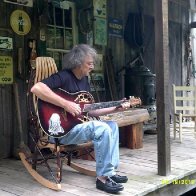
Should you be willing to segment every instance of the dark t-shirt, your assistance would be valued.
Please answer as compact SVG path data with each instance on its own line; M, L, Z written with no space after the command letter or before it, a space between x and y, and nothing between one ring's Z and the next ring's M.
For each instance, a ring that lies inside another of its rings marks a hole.
M65 69L60 71L59 72L52 75L48 78L41 81L49 87L49 88L54 89L60 88L70 93L74 93L80 91L86 91L90 92L90 88L88 80L88 77L85 77L80 80L76 78L72 71L70 71Z

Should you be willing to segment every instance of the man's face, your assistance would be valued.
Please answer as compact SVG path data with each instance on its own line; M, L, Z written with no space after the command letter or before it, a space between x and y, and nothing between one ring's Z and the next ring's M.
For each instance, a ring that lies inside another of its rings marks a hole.
M80 67L82 76L88 76L90 72L94 69L94 61L92 57L91 56L87 56L85 59L84 63L80 66L82 67Z

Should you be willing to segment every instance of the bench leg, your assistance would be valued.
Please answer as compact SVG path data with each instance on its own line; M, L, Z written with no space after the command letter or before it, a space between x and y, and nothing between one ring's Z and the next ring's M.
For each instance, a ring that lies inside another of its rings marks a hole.
M138 124L134 124L127 126L124 127L124 135L123 140L124 138L124 144L127 148L134 149L138 149L143 147L143 123L136 123Z

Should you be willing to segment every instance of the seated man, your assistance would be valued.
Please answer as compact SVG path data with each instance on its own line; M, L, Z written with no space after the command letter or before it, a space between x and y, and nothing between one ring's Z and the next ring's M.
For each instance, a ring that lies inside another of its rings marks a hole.
M59 143L67 145L72 144L80 144L86 142L93 141L96 163L96 172L97 176L96 183L96 187L101 190L111 193L116 193L125 189L121 183L127 182L128 178L124 176L117 175L115 171L117 169L119 162L119 131L118 127L116 123L111 121L104 121L106 122L94 120L75 125L66 135L59 139ZM64 65L64 69L44 80L35 84L30 91L33 93L40 99L53 104L60 107L74 116L81 114L81 109L79 105L74 102L65 99L53 92L52 89L60 88L70 93L74 93L80 91L90 91L90 87L88 81L88 74L92 71L94 67L94 63L97 57L97 53L95 49L85 44L81 44L74 47L69 53L65 55L63 65ZM95 116L103 115L111 112L117 109L116 107L112 107L108 108L100 109L91 111L90 115ZM122 104L122 107L126 107L126 106Z

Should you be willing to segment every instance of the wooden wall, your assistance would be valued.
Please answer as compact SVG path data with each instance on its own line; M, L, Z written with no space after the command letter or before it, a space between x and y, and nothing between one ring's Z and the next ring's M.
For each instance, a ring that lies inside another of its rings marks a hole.
M0 36L8 36L13 38L14 49L10 52L0 50L0 55L4 55L8 54L13 56L14 62L14 82L17 82L19 87L19 92L21 113L23 136L27 142L27 122L26 91L27 85L26 81L28 73L28 39L37 39L39 35L39 22L38 18L43 14L44 8L40 0L35 0L34 3L42 9L36 9L36 7L30 8L9 4L0 1ZM170 76L170 88L172 83L183 84L185 76L186 68L184 65L184 45L183 36L186 24L188 24L188 0L169 0L169 32L170 70L169 69ZM154 60L154 21L153 10L154 0L125 0L121 1L117 0L107 0L107 16L113 18L117 18L123 20L123 26L125 26L129 12L138 13L138 6L140 3L142 9L143 21L142 25L144 33L144 64L155 74L155 67L160 65L155 65ZM17 146L19 145L20 140L19 133L19 129L17 121L13 89L13 85L0 85L0 135L1 133L0 142L0 158L11 156L16 153ZM116 74L115 77L119 98L124 97L124 78L125 70L122 68L136 55L137 51L134 49L129 47L123 38L119 38L112 36L108 36L108 43L107 48L110 48L112 52L114 69ZM29 14L32 24L31 32L25 36L20 36L14 33L11 28L9 23L10 13L16 9L23 9ZM23 71L22 74L18 74L18 49L22 47L23 53L22 67ZM76 0L77 6L77 10L88 5L89 0L85 0L82 6L82 1ZM103 51L102 46L98 50ZM171 104L172 97L170 97L170 106ZM124 71L119 72L121 69ZM46 2L47 0L42 1Z
M0 136L1 134L0 141L0 158L2 158L6 157L10 155L13 149L12 150L13 132L13 115L14 117L13 110L13 101L12 103L13 97L13 90L12 85L0 85ZM1 9L0 16L1 20L0 21L0 36L8 36L8 37L13 35L11 29L6 27L9 21L8 20L6 16L10 13L6 13L6 5L1 3L0 4L0 11ZM6 55L13 55L13 52L9 52L0 50L0 54L1 56Z
M186 66L184 60L184 41L185 43L184 36L187 26L189 22L189 1L181 0L170 0L169 3L169 62L170 68L169 72L170 76L169 86L170 96L170 107L172 111L172 93L171 89L172 83L179 84L185 84L186 72ZM154 28L154 1L152 0L144 1L146 0L124 0L123 3L117 0L108 1L108 17L115 17L123 20L124 27L125 27L127 19L129 13L138 13L139 11L138 6L140 6L140 11L142 11L143 24L142 25L143 34L144 42L143 48L144 54L143 52L144 65L150 69L152 73L155 73L155 67L160 65L155 65L155 61L154 50L155 46L154 43L155 39ZM114 63L116 72L128 63L137 53L137 49L131 48L129 46L124 39L120 39L115 37L108 37L108 47L111 47L113 53L114 59ZM116 76L120 91L122 97L124 94L124 73L122 70L121 74Z
M13 50L9 51L4 50L0 50L0 55L3 56L5 55L12 56L13 60L14 83L18 83L19 95L19 107L21 111L21 116L24 139L27 141L27 115L26 110L27 112L26 101L26 91L27 85L26 81L28 73L28 39L36 39L36 33L32 30L35 28L33 24L32 26L31 33L24 36L18 35L11 29L10 22L10 16L13 10L20 9L25 11L29 14L32 23L34 24L33 15L34 11L33 8L30 8L22 6L9 4L2 1L0 1L0 36L11 37L13 40ZM14 88L14 84L0 84L0 136L1 134L0 141L0 158L10 157L12 156L16 156L17 148L20 142L20 135L17 117L16 104L15 99ZM22 72L18 72L18 52L21 47L22 51L22 59L21 64Z

